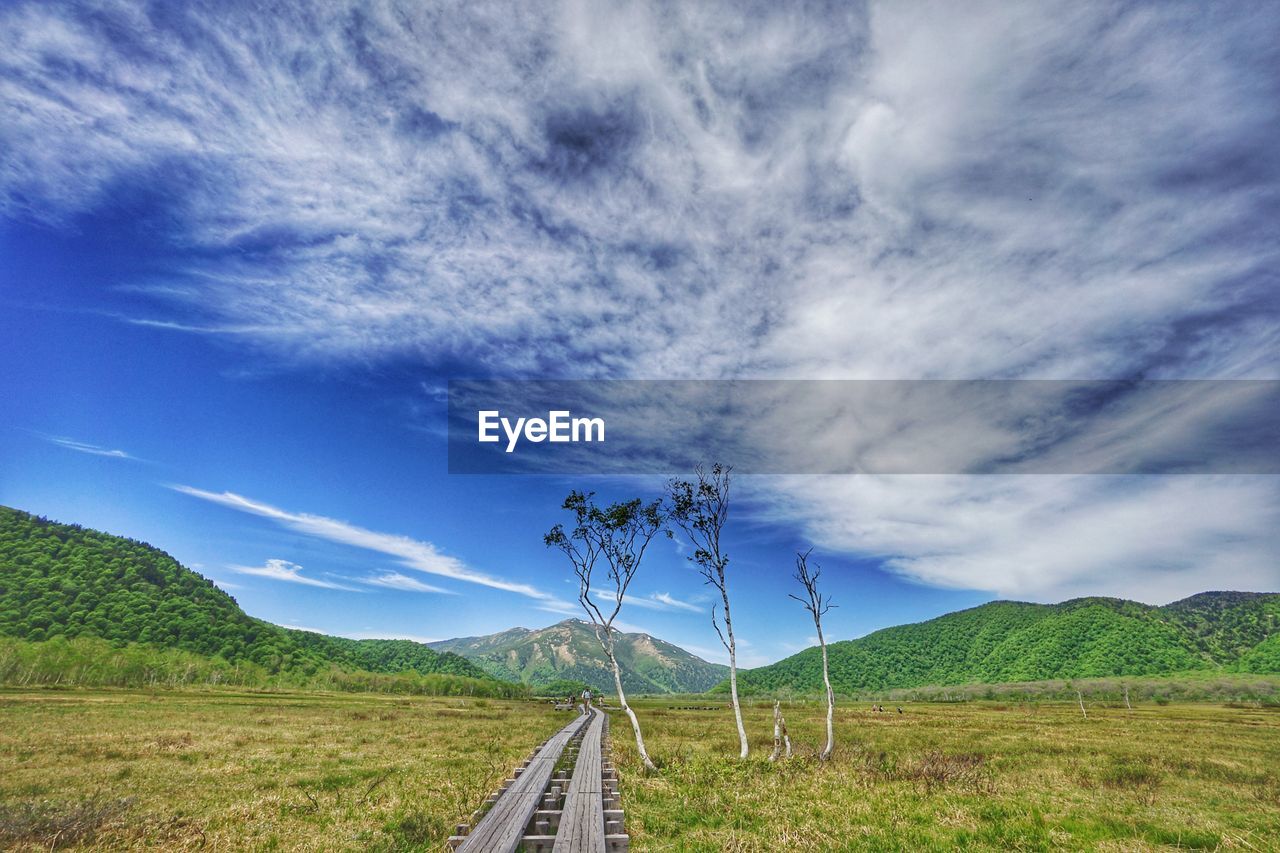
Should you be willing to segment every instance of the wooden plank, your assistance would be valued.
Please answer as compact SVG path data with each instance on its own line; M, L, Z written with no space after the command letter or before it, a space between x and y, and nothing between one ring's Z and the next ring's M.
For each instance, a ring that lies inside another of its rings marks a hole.
M595 710L580 746L552 853L606 853L603 801L601 742L605 715Z
M510 853L516 849L533 814L540 804L556 763L568 742L584 724L586 716L580 716L566 726L550 739L539 750L515 781L501 795L472 831L458 847L458 851L474 851L486 853Z

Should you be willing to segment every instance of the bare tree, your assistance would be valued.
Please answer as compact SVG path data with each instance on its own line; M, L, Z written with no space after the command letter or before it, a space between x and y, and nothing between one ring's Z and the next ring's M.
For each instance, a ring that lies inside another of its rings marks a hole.
M785 748L785 758L791 758L792 754L791 744L787 730L785 719L781 713L779 700L775 700L773 712L774 720L774 745L773 750L769 757L769 761L776 761Z
M1081 691L1077 688L1076 693L1080 709L1084 718L1087 719L1087 712L1083 700Z
M625 596L653 537L665 528L665 514L661 499L645 504L639 499L611 504L603 509L594 503L594 494L575 491L566 498L562 508L574 513L574 526L568 533L559 523L544 538L545 545L559 549L569 557L579 582L578 600L590 618L597 638L610 663L620 706L632 724L639 756L647 769L657 770L647 752L638 720L627 701L614 648L615 634L612 626L622 607ZM602 595L593 592L592 585L597 563L602 560L611 589L605 589ZM605 602L603 609L597 602L597 597Z
M740 744L740 757L745 759L750 751L743 720L737 684L736 641L733 629L726 575L728 560L721 547L721 536L727 520L731 467L716 463L708 470L699 464L695 469L696 482L673 480L668 483L668 492L671 499L671 519L689 539L694 551L689 559L695 564L706 581L720 592L723 607L724 631L720 627L716 614L716 606L712 607L712 624L729 655L731 697Z
M828 653L821 622L823 616L834 606L829 596L824 596L819 592L818 583L821 571L816 562L811 570L808 561L811 550L797 554L795 579L800 582L806 593L804 599L793 594L789 596L800 602L810 613L814 621L822 657L822 671L827 701L827 716L826 720L827 738L826 744L819 757L824 761L829 760L834 750L834 696L829 676Z
M1123 688L1124 699L1127 710L1132 710L1132 707L1130 703L1129 692L1129 687L1126 683Z

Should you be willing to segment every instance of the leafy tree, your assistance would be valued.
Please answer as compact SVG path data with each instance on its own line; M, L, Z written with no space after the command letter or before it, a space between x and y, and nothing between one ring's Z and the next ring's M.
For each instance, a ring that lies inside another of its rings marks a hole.
M579 583L578 600L591 620L598 640L611 665L618 701L632 725L639 755L646 769L657 770L647 752L638 719L627 701L615 648L615 632L612 626L621 610L626 593L640 566L644 555L653 537L665 527L665 510L660 499L647 504L638 499L614 503L602 508L594 502L594 493L584 493L574 490L565 500L561 507L574 515L573 527L567 532L559 523L544 537L544 544L562 551L569 559ZM603 559L607 585L601 598L607 603L602 609L592 588L597 565Z
M724 632L720 630L714 606L712 610L712 623L729 656L731 699L740 743L740 759L749 755L749 744L745 730L739 698L736 644L732 620L726 572L729 561L721 546L723 529L728 517L730 478L731 467L716 462L709 471L700 465L695 468L696 482L673 480L667 485L671 503L671 519L684 533L694 549L689 559L695 564L707 583L715 587L720 594L723 608Z

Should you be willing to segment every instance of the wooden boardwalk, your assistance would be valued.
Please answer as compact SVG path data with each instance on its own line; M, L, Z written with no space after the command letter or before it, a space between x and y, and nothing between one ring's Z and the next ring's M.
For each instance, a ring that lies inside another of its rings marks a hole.
M556 763L567 744L588 719L584 716L579 716L550 739L537 753L514 781L501 795L472 831L463 840L458 850L479 853L512 853L521 842L526 828L542 800Z
M580 747L554 843L553 853L606 853L603 807L602 759L601 746L605 715L599 711L594 711Z
M597 710L577 718L545 743L507 785L471 832L449 839L456 850L510 853L518 849L546 853L619 853L629 848L629 838L622 830L623 815L619 806L616 775L604 756L609 720L603 712ZM565 770L553 770L566 749L577 754L570 780ZM466 826L460 826L459 833L466 833Z

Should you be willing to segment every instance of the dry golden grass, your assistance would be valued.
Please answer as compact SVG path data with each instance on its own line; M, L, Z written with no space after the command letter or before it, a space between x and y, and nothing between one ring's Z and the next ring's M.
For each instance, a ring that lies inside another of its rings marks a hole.
M663 769L656 775L642 775L625 718L614 719L613 736L629 830L636 850L910 850L947 849L1036 850L1067 849L1131 850L1200 849L1280 850L1280 711L1203 705L1091 708L1087 721L1073 704L911 704L876 714L865 704L838 707L836 755L828 765L815 760L824 735L822 705L795 705L784 709L798 757L771 765L766 758L772 747L771 705L746 709L753 754L745 763L736 759L737 741L730 711L668 711L671 702L651 700L638 703L648 746Z
M724 706L712 711L670 710L672 704L713 704L652 699L636 702L660 774L641 773L626 717L613 715L612 738L634 850L680 850L1179 849L1280 850L1280 713L1274 710L1195 705L1092 707L1086 721L1072 704L912 704L875 714L864 704L839 708L836 759L823 765L814 757L822 735L822 707L797 704L785 709L798 755L770 765L771 707L751 706L747 715L754 755L739 763L732 717ZM535 744L567 721L544 704L493 700L216 692L0 692L0 847L97 846L116 849L440 850L448 834Z
M457 821L465 818L534 745L566 722L543 704L476 699L330 695L88 691L18 693L0 692L0 848L38 849L91 844L112 848L350 850L439 849Z

